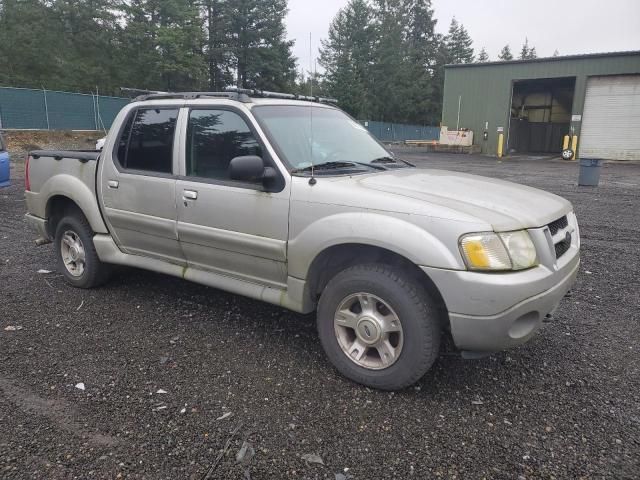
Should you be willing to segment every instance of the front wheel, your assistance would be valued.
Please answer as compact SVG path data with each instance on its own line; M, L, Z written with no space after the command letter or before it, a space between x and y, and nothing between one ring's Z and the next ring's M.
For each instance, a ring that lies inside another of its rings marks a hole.
M101 285L107 280L110 272L110 267L99 260L93 242L93 231L82 213L78 211L73 211L68 213L57 224L54 243L59 271L64 275L66 282L75 287L88 289Z
M331 280L321 295L317 317L319 336L324 349L330 361L344 375L354 381L370 387L386 390L397 390L413 384L427 372L437 357L440 343L440 325L436 306L423 287L414 279L398 268L386 265L371 264L352 267L343 271Z

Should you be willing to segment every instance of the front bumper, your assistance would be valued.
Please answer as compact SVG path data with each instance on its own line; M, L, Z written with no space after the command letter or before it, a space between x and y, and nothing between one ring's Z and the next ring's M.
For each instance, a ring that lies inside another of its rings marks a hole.
M452 334L455 345L462 350L477 352L493 352L503 350L523 343L530 339L542 324L545 317L554 310L575 282L580 264L579 255L577 249L562 267L549 268L542 265L526 271L501 274L478 273L474 272L441 270L423 267L439 289L447 306Z

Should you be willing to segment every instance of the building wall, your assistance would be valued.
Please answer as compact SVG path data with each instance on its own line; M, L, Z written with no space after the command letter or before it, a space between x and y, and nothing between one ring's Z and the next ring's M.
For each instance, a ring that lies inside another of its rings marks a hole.
M557 57L543 60L503 62L449 66L445 70L445 79L442 124L454 130L458 122L458 105L461 96L459 122L459 127L474 130L474 143L480 145L484 154L497 154L497 127L503 127L505 135L505 153L507 146L506 138L509 125L512 87L515 80L572 77L576 78L572 115L582 115L586 89L587 78L591 76L631 74L640 74L640 51L626 53L593 55L570 57ZM484 122L488 122L488 140L483 142ZM573 130L579 135L581 122L572 122Z

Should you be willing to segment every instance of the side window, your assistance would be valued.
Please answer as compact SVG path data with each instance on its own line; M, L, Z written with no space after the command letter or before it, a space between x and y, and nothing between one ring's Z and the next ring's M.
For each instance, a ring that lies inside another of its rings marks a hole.
M246 123L239 115L231 111L217 110L192 110L189 117L187 141L186 170L186 175L221 180L229 180L229 165L232 159L238 156L256 155L262 157L262 149Z
M122 131L118 144L117 159L121 166L125 167L126 163L126 159L127 147L128 146L131 133L131 129L136 113L135 111L134 114L130 115L128 118L124 128Z
M119 140L117 155L118 161L124 168L128 169L161 173L171 173L173 160L173 145L175 129L178 113L178 109L139 109L127 122Z

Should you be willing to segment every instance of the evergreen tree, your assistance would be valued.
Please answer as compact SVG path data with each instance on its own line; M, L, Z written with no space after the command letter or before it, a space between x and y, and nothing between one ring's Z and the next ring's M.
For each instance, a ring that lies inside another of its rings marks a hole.
M442 37L434 32L437 21L434 17L434 13L431 0L406 0L408 31L407 29L408 53L408 61L406 67L409 72L409 82L407 96L409 102L406 117L409 122L420 124L436 124L440 121L441 115L442 92L438 76L441 67L438 63L442 41Z
M375 33L372 26L372 11L365 0L351 0L335 17L330 26L327 39L321 41L319 64L325 69L325 86L327 94L338 99L340 106L356 118L364 119L371 115L370 69L372 60L372 45Z
M520 59L523 60L533 59L537 58L536 48L534 47L529 47L529 45L528 38L525 38L525 42L522 47L520 55Z
M61 66L63 71L61 81L65 84L63 88L95 91L97 85L101 85L104 92L117 90L120 76L115 67L118 44L117 40L120 30L114 10L117 6L115 0L56 0L51 3L51 12L57 25L56 33L61 36L62 50L59 54L62 61Z
M324 97L331 97L331 93L328 93L325 78L322 74L315 72L313 73L301 71L298 75L293 93L308 96L310 95Z
M50 28L54 23L55 19L51 9L46 7L37 0L3 0L0 4L0 84L12 86L34 87L51 86L48 81L52 76L62 74L60 67L60 57L64 51L61 37Z
M406 122L411 108L411 100L406 94L410 88L411 78L407 64L409 50L407 39L407 29L408 10L405 0L375 0L373 4L374 12L374 26L377 40L374 44L373 55L374 61L371 77L373 81L372 88L373 96L372 101L376 119L393 122Z
M555 49L552 56L554 57L558 57L560 54L558 50L559 49Z
M126 68L127 77L135 87L173 91L180 90L197 90L204 82L206 67L203 54L204 34L202 19L199 14L199 10L195 2L188 0L132 0L125 7L126 26L124 32L124 48L126 55L122 60Z
M229 50L229 10L228 3L223 0L202 0L202 14L204 18L205 32L206 39L204 51L207 65L207 77L208 88L212 91L218 91L222 90L227 86L233 83Z
M35 0L5 0L0 2L0 82L7 85L42 88L87 91L94 91L99 84L103 92L112 94L118 81L118 73L114 67L118 45L117 38L119 30L115 13L116 3L112 0L53 0L46 2Z
M230 49L232 59L232 64L236 72L237 83L238 87L285 91L294 88L296 76L296 61L292 53L293 41L286 40L285 18L287 13L287 0L227 0L229 19Z
M477 62L480 63L488 62L490 60L489 57L488 53L487 53L485 48L483 47L480 52L477 59Z
M510 46L507 43L502 49L498 57L500 60L505 61L509 61L513 60L513 56L511 52Z
M445 38L449 63L458 64L472 63L474 59L474 51L472 47L473 42L463 25L458 22L454 17L451 22L448 34Z

